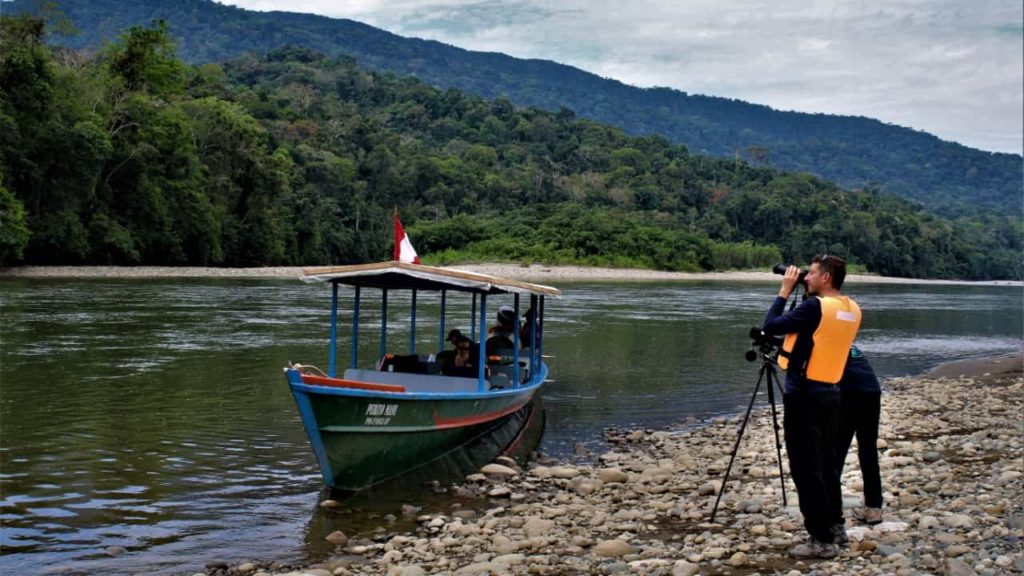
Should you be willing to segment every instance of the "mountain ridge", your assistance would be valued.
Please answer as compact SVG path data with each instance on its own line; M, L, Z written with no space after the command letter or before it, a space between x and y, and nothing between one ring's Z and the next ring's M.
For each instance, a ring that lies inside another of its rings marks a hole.
M195 63L225 60L248 51L262 53L284 45L309 47L331 55L350 55L367 69L412 76L442 88L455 88L490 99L504 97L515 104L553 110L568 108L576 115L623 127L629 133L639 135L659 134L698 153L746 160L787 170L805 171L852 188L877 188L919 202L933 212L954 215L985 209L1020 210L1021 155L978 150L917 130L861 116L844 116L779 110L760 104L663 87L640 88L550 60L517 58L498 52L475 52L433 40L405 37L353 20L283 11L257 12L204 0L188 0L167 4L154 0L100 1L62 0L57 4L83 32L78 38L62 38L59 42L74 48L94 47L130 26L165 19L178 43L178 52L184 61ZM11 5L23 11L30 2L19 0Z

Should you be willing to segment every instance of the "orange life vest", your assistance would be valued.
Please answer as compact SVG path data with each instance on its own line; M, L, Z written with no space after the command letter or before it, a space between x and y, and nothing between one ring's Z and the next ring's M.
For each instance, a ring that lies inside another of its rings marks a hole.
M821 307L821 320L813 335L813 345L804 376L808 379L823 383L836 384L841 380L849 353L861 322L861 312L859 306L852 300L845 296L818 297ZM790 355L800 334L792 333L785 337L778 361L780 367L788 369Z

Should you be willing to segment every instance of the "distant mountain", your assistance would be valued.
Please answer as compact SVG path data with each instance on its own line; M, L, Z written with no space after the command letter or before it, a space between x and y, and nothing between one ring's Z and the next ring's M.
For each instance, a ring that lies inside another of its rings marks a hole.
M956 215L988 208L1004 212L1021 211L1023 159L1020 155L985 152L942 140L932 135L862 117L783 112L737 100L689 94L667 88L641 89L551 61L515 59L504 54L473 52L436 42L401 37L354 21L286 12L253 12L204 0L58 0L57 4L80 31L75 37L53 37L53 42L75 48L96 48L132 25L145 24L154 19L165 19L178 42L179 56L192 63L224 60L248 51L262 53L284 45L304 46L332 55L348 54L369 69L413 76L443 88L453 87L489 98L505 97L516 104L557 110L565 106L581 116L622 127L632 134L659 134L698 153L739 158L784 169L806 171L852 188L873 187L917 201L933 212ZM34 1L19 0L4 6L12 12L30 9Z

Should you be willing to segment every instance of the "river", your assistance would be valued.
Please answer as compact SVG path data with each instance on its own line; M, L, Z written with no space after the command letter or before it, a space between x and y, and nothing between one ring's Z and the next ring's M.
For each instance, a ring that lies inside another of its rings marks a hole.
M381 525L402 530L401 502L436 508L448 506L453 496L427 490L354 499L342 514L319 511L321 479L281 370L288 361L327 365L329 289L283 280L84 280L2 279L0 285L0 564L3 574L190 574L214 558L236 562L249 559L313 562L331 552L322 537L336 528L358 537ZM608 426L660 428L743 410L753 391L760 364L745 362L749 328L760 323L778 285L753 283L674 282L633 284L560 284L565 297L547 301L546 344L552 378L542 394L549 418L540 451L564 459L585 458L602 450L601 432ZM944 361L1016 352L1023 346L1022 287L854 284L847 287L865 311L858 343L882 377L916 374ZM421 294L416 345L421 352L437 345L436 298ZM389 325L391 342L408 342L408 310L392 297ZM468 302L450 295L448 327L468 327ZM361 348L361 363L373 362L376 343ZM377 310L365 302L364 327L373 326ZM125 549L111 557L109 546Z

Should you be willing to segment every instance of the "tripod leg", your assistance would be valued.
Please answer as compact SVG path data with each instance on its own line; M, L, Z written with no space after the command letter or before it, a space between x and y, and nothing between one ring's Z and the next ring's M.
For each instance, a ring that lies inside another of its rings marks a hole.
M773 389L773 378L777 383L778 377L773 366L769 364L767 367L767 384L769 401L771 409L773 424L773 429L776 447L782 493L782 498L784 506L788 505L787 500L782 458L781 457L781 445L779 437L779 427L777 419L777 415L775 397Z
M761 383L767 372L767 366L763 365L760 372L754 391L744 417L735 442L734 447L731 453L729 462L710 517L710 521L713 522L722 496L724 492L739 446Z

